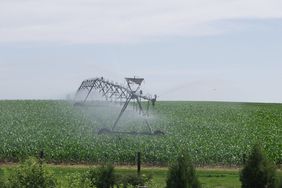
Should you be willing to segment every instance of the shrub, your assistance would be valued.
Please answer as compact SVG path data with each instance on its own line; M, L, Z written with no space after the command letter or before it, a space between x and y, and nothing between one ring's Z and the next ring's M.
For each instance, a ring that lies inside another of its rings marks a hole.
M85 178L87 177L82 175L84 174L76 173L71 173L66 176L67 182L67 187L70 188L87 188L91 187L91 183L89 179Z
M277 188L282 188L282 177L278 178L277 176Z
M89 180L90 182L90 187L105 188L110 188L114 186L115 180L114 171L114 167L111 165L105 165L107 166L102 166L98 168L92 169L89 170L86 174L83 181Z
M190 157L187 152L182 152L178 157L175 163L170 166L166 183L166 187L169 188L196 188L200 187L200 184L196 175L195 170L192 164Z
M53 176L51 172L48 171L44 165L35 158L29 158L21 164L12 171L8 178L7 185L5 186L12 188L27 188L25 187L32 188L43 188L56 187L56 180Z
M0 167L0 188L4 187L5 186L4 179L3 180L4 173L2 169Z
M6 186L4 179L0 176L0 188L5 188Z
M125 188L130 185L131 186L135 187L140 186L145 186L145 184L149 184L150 183L152 179L152 175L148 175L142 174L143 175L133 174L130 174L126 175L122 177L118 178L118 179L122 181L123 187Z
M117 187L121 187L125 188L129 186L131 187L142 186L152 181L152 175L144 175L131 174L125 175L115 174L114 171L114 167L111 165L105 165L107 166L102 166L97 168L93 168L89 170L85 173L81 175L79 174L72 174L68 176L68 187L80 187L87 188L85 187L106 188L110 188L114 187L115 184L116 186Z
M274 165L270 162L267 159L260 145L256 144L253 148L247 160L245 165L240 174L240 180L242 184L241 188L266 188L264 187L270 188L274 188L275 186L275 174L276 170Z

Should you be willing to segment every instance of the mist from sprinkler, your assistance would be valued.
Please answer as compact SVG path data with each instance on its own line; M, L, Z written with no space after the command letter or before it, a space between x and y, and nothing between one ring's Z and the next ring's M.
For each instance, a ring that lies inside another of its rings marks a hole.
M98 91L93 91L89 94L87 102L76 107L88 118L95 123L99 123L99 127L101 128L111 129L115 120L116 120L125 101L117 100L115 101L110 99L106 100ZM150 110L147 114L143 114L138 108L137 103L133 101L129 105L125 111L125 112L119 121L117 127L118 130L123 131L142 131L146 130L146 126L144 123L145 120L150 121L157 121L158 116L152 112L154 110ZM77 97L78 99L85 96L85 93L80 93Z

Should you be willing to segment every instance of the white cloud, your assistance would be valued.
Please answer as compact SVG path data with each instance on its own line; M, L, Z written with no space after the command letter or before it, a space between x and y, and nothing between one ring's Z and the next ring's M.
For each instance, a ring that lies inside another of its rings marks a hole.
M24 42L39 41L77 43L115 43L132 42L148 40L166 36L194 36L211 35L224 32L224 26L214 25L212 23L223 20L236 19L257 19L282 18L282 0L169 0L123 0L119 1L113 0L29 0L0 0L0 42Z

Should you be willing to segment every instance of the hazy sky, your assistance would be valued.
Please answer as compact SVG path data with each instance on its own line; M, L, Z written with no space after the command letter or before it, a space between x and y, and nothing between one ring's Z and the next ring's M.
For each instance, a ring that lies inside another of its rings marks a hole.
M76 90L83 79L101 76L122 83L124 77L135 76L145 77L144 92L158 95L160 100L185 100L282 102L282 0L137 0L0 0L0 99L54 99L63 98Z

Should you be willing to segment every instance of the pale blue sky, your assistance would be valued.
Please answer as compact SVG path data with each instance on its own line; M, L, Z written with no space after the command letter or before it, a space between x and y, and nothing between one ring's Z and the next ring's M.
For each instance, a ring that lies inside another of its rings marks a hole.
M122 82L124 77L136 75L145 78L144 91L153 94L158 94L160 100L187 100L273 102L282 102L282 35L282 7L280 1L271 0L267 1L222 1L218 0L210 1L203 0L181 1L162 1L152 4L148 1L134 1L124 0L119 3L115 1L94 1L82 0L78 5L75 0L67 1L40 1L30 0L25 2L14 0L8 1L0 0L0 47L0 99L52 99L63 98L68 94L75 91L83 79L103 76L115 81Z

